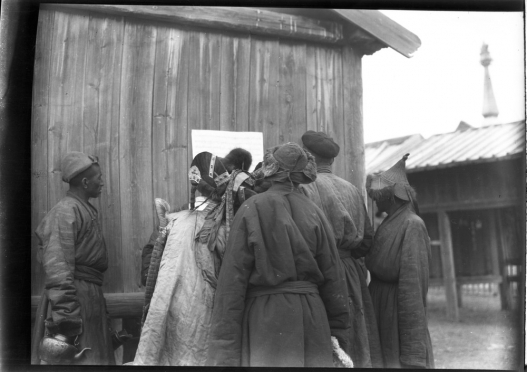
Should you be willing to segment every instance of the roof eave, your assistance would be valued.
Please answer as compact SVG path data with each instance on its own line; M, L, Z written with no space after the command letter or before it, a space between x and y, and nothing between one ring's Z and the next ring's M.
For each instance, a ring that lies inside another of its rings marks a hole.
M515 159L521 157L521 153L516 153L514 154L507 154L509 155L499 157L481 158L473 160L460 161L441 164L431 166L427 166L415 168L406 168L406 173L415 173L419 172L432 171L440 169L450 168L460 166L470 165L477 164L494 162Z
M354 24L374 37L384 44L410 59L421 45L421 41L418 36L414 34L379 11L375 10L345 9L333 9L333 11L348 21Z

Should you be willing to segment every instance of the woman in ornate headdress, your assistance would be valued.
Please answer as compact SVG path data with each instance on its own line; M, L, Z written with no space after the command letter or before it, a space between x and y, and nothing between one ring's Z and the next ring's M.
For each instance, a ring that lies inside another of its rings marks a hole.
M221 263L225 250L225 244L229 228L235 209L246 198L254 194L250 189L251 180L245 170L249 168L251 163L250 153L241 149L235 149L224 159L207 152L202 152L193 159L189 172L189 179L192 186L191 191L190 210L184 210L171 215L171 220L163 231L167 233L164 249L160 258L153 254L148 276L154 282L153 293L147 303L143 327L134 363L139 365L203 366L207 356L207 348L214 293ZM196 203L195 193L197 190L205 197L204 201ZM155 261L156 256L160 261L158 267Z
M431 341L427 324L427 306L426 302L431 254L429 238L425 224L419 216L416 194L408 182L405 171L405 162L409 154L407 154L387 171L368 176L366 186L369 196L375 201L379 212L386 212L388 215L376 231L372 248L366 259L366 265L371 274L371 280L369 287L379 331L384 368L435 368Z

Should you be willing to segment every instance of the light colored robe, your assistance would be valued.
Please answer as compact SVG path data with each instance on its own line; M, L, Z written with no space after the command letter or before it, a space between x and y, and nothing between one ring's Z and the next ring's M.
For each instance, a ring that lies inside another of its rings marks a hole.
M203 225L208 211L213 205L201 210L190 211L186 210L173 214L174 218L169 224L170 231L163 254L154 292L142 331L134 362L137 365L188 366L203 366L206 358L215 287L210 278L218 277L214 260L222 257L225 249L225 227L221 225L214 252L209 251L206 245L195 240L196 235Z

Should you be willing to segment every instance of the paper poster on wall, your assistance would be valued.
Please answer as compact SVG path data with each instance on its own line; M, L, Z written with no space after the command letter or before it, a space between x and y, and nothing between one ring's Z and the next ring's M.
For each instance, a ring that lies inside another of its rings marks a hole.
M263 146L263 132L242 132L226 131L204 130L191 130L193 157L199 153L205 151L210 152L221 157L225 157L233 148L243 148L251 153L253 161L250 170L252 172L258 163L263 160L264 151Z

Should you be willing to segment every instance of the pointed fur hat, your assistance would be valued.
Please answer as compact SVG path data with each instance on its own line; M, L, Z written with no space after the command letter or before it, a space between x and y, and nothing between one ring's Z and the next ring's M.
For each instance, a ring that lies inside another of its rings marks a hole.
M377 173L372 175L368 175L366 187L370 197L375 200L383 200L394 197L394 195L403 200L409 201L413 200L410 194L411 188L406 175L405 163L410 154L405 154L398 162L389 169L383 172Z

